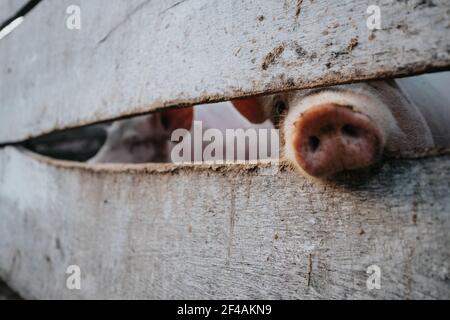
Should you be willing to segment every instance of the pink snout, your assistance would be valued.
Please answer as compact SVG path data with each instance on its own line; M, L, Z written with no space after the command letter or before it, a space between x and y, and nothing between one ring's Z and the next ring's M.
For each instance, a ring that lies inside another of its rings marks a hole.
M348 107L330 103L316 106L303 113L295 124L292 140L295 152L295 158L300 167L309 174L316 177L326 177L342 171L366 167L378 161L382 152L382 136L379 128L369 117L354 111Z

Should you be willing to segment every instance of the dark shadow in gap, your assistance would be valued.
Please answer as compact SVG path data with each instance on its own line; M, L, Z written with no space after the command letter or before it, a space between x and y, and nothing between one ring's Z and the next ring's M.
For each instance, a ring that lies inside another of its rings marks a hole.
M8 287L6 283L4 283L0 278L0 300L22 300L23 298L18 295L18 294Z
M0 31L2 30L12 22L18 18L21 17L25 16L28 13L38 4L43 0L30 0L32 1L28 1L22 8L21 7L17 13L2 23L0 25Z

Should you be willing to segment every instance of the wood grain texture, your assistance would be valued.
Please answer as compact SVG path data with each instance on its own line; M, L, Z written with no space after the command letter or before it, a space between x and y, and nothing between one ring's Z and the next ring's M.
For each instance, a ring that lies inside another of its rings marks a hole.
M0 25L9 19L17 13L22 7L24 5L27 3L27 0L1 0L0 3Z
M223 100L235 97L290 89L311 87L393 76L402 76L450 67L450 3L446 0L377 1L381 9L381 30L370 31L366 25L368 6L374 2L367 0L332 1L320 0L299 2L295 0L276 1L168 0L163 1L129 0L51 0L43 2L30 13L21 27L0 43L0 142L18 141L55 130L150 111L166 106ZM65 25L67 17L66 6L77 3L81 8L82 30L68 30Z
M8 147L0 151L0 276L25 298L200 298L263 298L308 299L313 298L350 299L355 298L424 299L450 299L450 196L450 155L416 160L393 160L384 164L374 176L344 179L339 182L324 184L308 181L283 166L276 175L269 164L223 167L186 167L147 165L122 166L104 165L95 167L45 159ZM78 291L65 289L66 267L72 264L80 265L82 275L82 288ZM373 264L381 267L381 289L368 291L366 268Z

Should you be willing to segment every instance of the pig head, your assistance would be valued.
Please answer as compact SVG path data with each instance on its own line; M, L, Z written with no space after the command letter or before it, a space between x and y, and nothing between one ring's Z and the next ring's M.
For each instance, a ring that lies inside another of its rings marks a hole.
M164 110L164 111L113 122L107 131L107 139L102 147L95 156L88 161L90 163L134 163L157 162L170 162L170 153L174 144L171 140L171 133L175 130L181 128L190 130L193 119L193 111L191 106L187 108Z
M259 98L248 98L245 104L255 106L259 104L262 110L259 116L266 113L267 105L272 105L272 119L278 123L282 135L283 157L306 175L317 177L327 177L339 172L366 167L376 163L381 157L384 151L395 152L412 149L432 147L435 143L430 126L420 109L406 97L395 80L388 80L335 86L321 89L296 91ZM240 112L255 123L262 120L248 111ZM233 102L238 110L244 102Z

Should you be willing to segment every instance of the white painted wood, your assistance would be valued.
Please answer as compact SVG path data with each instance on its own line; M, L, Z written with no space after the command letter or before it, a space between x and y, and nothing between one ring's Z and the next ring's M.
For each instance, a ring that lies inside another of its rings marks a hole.
M0 3L0 25L9 19L17 13L28 1L29 0L1 0Z
M178 167L170 165L99 166L95 168L80 164L50 160L8 147L0 150L0 277L26 298L157 298L307 298L377 298L400 299L407 298L450 299L450 198L448 193L450 177L450 155L416 160L392 160L381 167L377 175L370 177L350 177L334 184L315 184L284 168L274 175L269 164L226 167ZM66 267L73 264L79 265L82 273L82 287L80 291L66 289ZM366 269L373 263L381 267L381 289L368 291Z
M366 25L368 6L375 2L369 0L333 1L320 0L310 1L285 0L277 1L167 0L163 1L127 0L47 0L31 11L23 25L11 36L0 42L0 142L16 141L55 130L144 112L170 105L212 101L253 94L424 72L449 67L450 63L449 39L450 4L447 0L375 1L381 8L382 30L370 31ZM82 30L68 30L65 25L67 17L66 6L79 4L81 10Z

